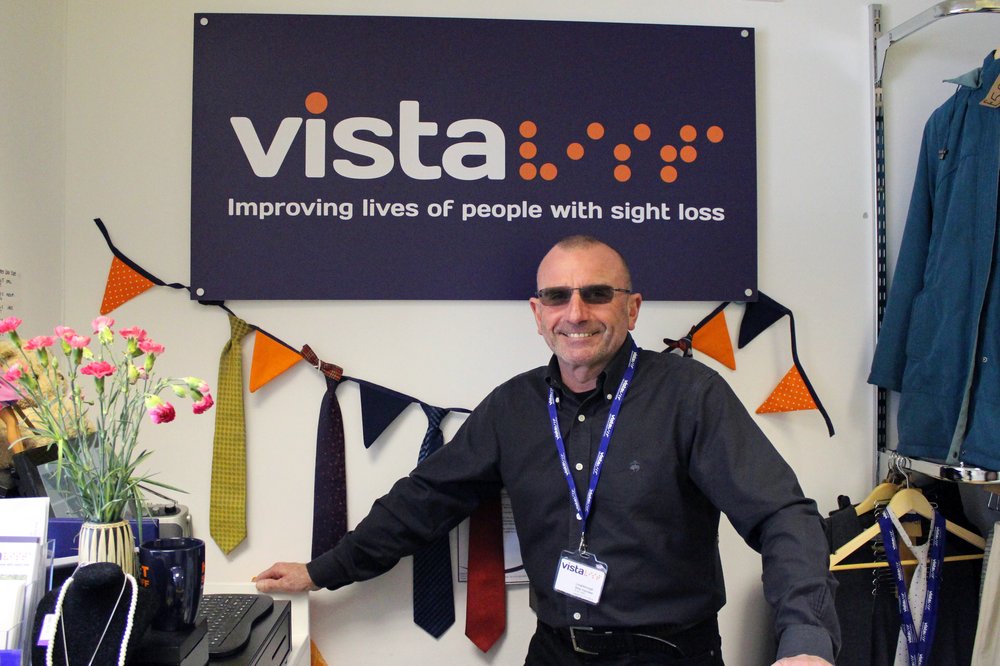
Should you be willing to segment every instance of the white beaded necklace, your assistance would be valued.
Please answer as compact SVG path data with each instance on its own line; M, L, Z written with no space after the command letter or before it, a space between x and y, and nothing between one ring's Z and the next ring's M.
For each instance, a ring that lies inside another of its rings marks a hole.
M88 662L88 666L92 665L122 599L127 584L131 584L131 599L126 624L122 641L119 651L118 666L124 666L129 638L132 631L137 602L137 582L131 574L126 573L121 590L98 642ZM66 623L62 613L63 602L68 589L74 581L73 577L69 577L64 583L58 596L54 612L56 627L61 619L63 624L62 639L66 666L69 666L69 658L66 640ZM46 651L46 666L53 666L53 650L55 642L53 635L53 640L49 641Z

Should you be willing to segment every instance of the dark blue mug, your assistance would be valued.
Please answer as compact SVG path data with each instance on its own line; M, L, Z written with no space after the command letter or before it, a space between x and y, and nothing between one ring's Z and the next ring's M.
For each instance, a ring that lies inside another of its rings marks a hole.
M140 585L152 591L160 603L152 622L153 628L165 631L175 631L193 626L197 615L198 606L203 593L205 570L205 546L203 540L187 537L177 537L151 540L142 544L139 549Z

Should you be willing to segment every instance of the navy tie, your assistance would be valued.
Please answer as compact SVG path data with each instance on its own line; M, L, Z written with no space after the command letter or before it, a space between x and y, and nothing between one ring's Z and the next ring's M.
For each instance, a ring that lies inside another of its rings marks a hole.
M449 537L446 533L436 541L415 554L413 558L413 611L415 623L437 639L455 622L454 596L451 570ZM423 409L428 418L428 428L421 446L418 463L444 445L440 424L448 410L422 404Z
M335 392L340 381L326 376L327 390L322 401L318 425L314 479L314 508L312 532L312 557L315 558L335 546L347 531L346 473L345 458L345 439L342 412Z

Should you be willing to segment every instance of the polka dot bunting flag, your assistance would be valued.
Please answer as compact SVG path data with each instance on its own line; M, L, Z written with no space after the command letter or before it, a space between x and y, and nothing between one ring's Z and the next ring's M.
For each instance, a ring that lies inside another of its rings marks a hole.
M105 315L123 304L154 286L154 283L134 270L115 255L112 261L100 310L100 315Z
M817 405L802 378L797 367L793 365L769 396L756 410L757 414L817 409Z

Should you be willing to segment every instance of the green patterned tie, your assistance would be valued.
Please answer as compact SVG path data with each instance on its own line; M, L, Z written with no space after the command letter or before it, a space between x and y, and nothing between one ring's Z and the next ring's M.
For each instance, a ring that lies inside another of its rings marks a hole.
M227 554L246 538L246 458L243 378L241 341L253 328L240 318L230 315L231 337L222 350L220 361L217 396L211 484L210 533L221 550Z

